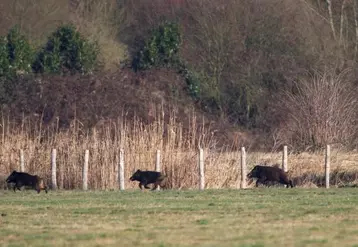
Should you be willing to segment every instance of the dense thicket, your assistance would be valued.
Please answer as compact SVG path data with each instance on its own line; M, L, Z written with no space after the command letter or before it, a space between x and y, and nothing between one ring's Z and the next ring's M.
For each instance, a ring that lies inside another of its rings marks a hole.
M218 123L227 122L234 126L260 133L267 147L275 149L284 144L301 149L309 147L313 149L320 148L326 143L338 143L348 147L356 147L358 142L357 62L358 48L358 0L347 1L311 0L298 1L294 0L210 0L206 1L196 0L134 0L82 1L72 0L50 1L27 0L19 2L6 0L1 4L0 23L0 34L6 34L14 24L18 24L21 30L36 48L60 24L48 19L46 26L39 18L48 18L37 13L50 12L62 23L73 23L82 34L93 41L99 41L100 58L105 70L109 68L123 69L118 60L129 66L133 65L137 74L135 80L122 80L123 84L139 89L148 84L153 84L147 89L160 94L171 94L171 99L165 103L178 98L178 92L184 90L191 98L184 98L188 105L193 102L208 116L214 117ZM81 121L95 123L98 119L118 117L118 111L108 111L105 105L97 106L95 102L82 97L91 114L84 114ZM172 84L163 71L163 67L182 78L185 84ZM19 95L10 103L2 106L21 112L21 101ZM17 94L26 95L26 101L32 94L19 92L29 90L29 86L22 79ZM27 21L9 14L21 11L26 13ZM80 98L75 92L53 100L57 102L69 97ZM163 89L153 82L154 77L169 85ZM61 87L72 78L57 79L53 81ZM64 106L59 103L52 112L63 112ZM73 119L73 115L63 113L61 118ZM39 22L40 28L32 29L30 24ZM102 99L107 98L108 90L102 90ZM31 114L35 109L26 109L26 114ZM137 102L139 108L148 102ZM67 8L71 11L62 11L57 7ZM162 72L164 76L150 76ZM34 83L40 90L44 86ZM0 42L0 54L4 51ZM89 121L90 115L97 116ZM96 35L100 29L102 35Z

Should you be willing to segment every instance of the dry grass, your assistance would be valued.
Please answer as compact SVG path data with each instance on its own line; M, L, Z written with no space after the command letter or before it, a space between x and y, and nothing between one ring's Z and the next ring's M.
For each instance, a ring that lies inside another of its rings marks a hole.
M158 120L149 125L145 125L138 120L129 122L125 120L116 122L107 122L102 125L92 129L87 133L82 131L78 122L74 122L68 130L53 134L40 126L31 125L24 120L23 128L15 128L10 121L3 120L0 153L0 174L7 174L13 169L19 169L19 150L23 148L25 155L25 170L31 173L36 173L48 179L50 175L50 155L52 148L57 148L58 184L66 189L81 187L82 167L85 150L89 149L90 153L89 172L89 188L98 189L112 189L117 187L117 175L118 155L121 148L125 149L125 178L129 178L134 169L154 169L156 149L160 149L162 153L163 170L170 175L172 187L189 187L196 183L196 148L199 141L203 147L214 147L213 139L204 134L209 132L200 126L196 126L195 115L193 120L192 128L187 131L176 121L174 116L170 117L169 124L164 124L163 116L158 116ZM136 186L127 182L127 187Z
M194 114L190 120L190 128L186 129L179 122L174 115L168 117L169 123L165 123L163 114L159 112L155 121L151 124L145 125L138 120L128 121L106 122L86 133L82 131L78 122L73 122L69 129L55 134L42 126L28 123L25 119L21 128L15 127L9 120L3 119L1 126L0 153L0 175L6 176L14 169L19 169L19 150L23 148L25 155L25 170L30 173L34 173L44 177L50 182L50 153L53 148L57 148L57 180L60 188L69 189L82 188L82 170L85 150L89 149L90 153L89 168L89 189L118 189L118 174L119 152L122 147L125 152L125 170L126 188L132 188L138 185L127 180L135 169L154 170L155 166L156 151L161 149L161 157L162 169L169 177L171 187L177 189L198 188L198 157L197 153L199 144L204 148L206 180L206 188L236 188L241 175L239 170L240 160L240 153L230 148L217 148L215 137L209 129L199 124ZM289 173L300 186L305 183L313 182L319 185L324 173L324 153L314 153L288 154ZM333 185L341 185L355 182L358 162L358 154L341 152L337 150L332 150L331 161L332 180ZM281 164L281 153L272 153L252 152L248 151L247 157L248 171L257 163ZM307 174L313 174L316 176L307 178ZM298 178L302 175L306 178Z

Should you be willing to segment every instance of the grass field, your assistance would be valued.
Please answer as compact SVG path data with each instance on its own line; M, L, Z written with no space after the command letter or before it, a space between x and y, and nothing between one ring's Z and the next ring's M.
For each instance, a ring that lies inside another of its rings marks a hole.
M169 191L142 192L138 190L96 192L69 191L61 191L37 194L32 190L13 193L12 191L0 191L0 246L7 246L205 246L358 246L358 192L357 188L337 189L314 189L257 188L244 190Z

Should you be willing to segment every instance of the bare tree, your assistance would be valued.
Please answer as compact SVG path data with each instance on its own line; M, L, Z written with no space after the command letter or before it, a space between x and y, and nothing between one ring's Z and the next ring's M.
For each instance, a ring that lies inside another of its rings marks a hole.
M238 27L240 24L237 18L242 12L239 5L234 1L229 0L227 1L188 1L186 6L185 13L191 22L183 23L185 31L184 48L182 54L196 69L204 71L207 76L207 79L202 86L203 90L207 89L207 94L216 100L220 109L222 101L220 92L223 87L223 77L228 68L232 66L233 61L238 54L238 51L243 50L243 46L241 42L244 38Z
M320 3L323 1L318 1L318 2L310 0L302 0L306 5L311 12L314 13L330 26L331 32L339 57L339 62L341 69L347 59L348 60L355 59L355 50L358 35L357 22L357 4L356 0L338 0L334 1L330 0L324 0L325 5Z
M310 146L314 149L321 148L330 143L338 143L346 146L354 142L358 132L357 124L358 116L358 102L355 91L350 81L346 81L349 75L349 71L345 71L337 76L333 71L327 71L323 73L316 72L307 79L303 79L295 82L295 89L291 92L286 91L280 100L281 108L286 117L283 125L279 127L282 134L280 136L285 139L284 142L292 144L294 146Z

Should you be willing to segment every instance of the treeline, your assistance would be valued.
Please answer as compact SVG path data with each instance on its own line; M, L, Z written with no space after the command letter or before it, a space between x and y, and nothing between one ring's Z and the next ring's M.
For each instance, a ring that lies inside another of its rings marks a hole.
M26 81L39 81L39 75L50 74L86 73L91 72L98 80L103 72L129 68L137 73L152 72L165 68L178 74L186 84L184 89L191 98L184 98L193 102L208 114L216 117L218 121L226 122L261 134L270 148L277 148L284 144L297 148L309 147L313 150L322 147L327 143L335 143L354 149L358 142L357 60L358 50L358 1L302 0L277 0L263 1L241 0L156 0L152 1L138 0L79 1L75 0L47 1L30 0L14 1L4 0L2 16L17 13L1 21L0 33L10 41L9 30L17 23L20 38L23 33L35 52L31 66L10 71L12 75L21 73L22 78L12 79L11 85L23 85L24 71L37 74L37 79L26 79ZM59 62L67 55L53 55L54 44L60 40L58 32L70 22L75 26L65 31L83 41L75 45L65 46L68 55L75 63ZM23 107L13 105L21 90L28 90L28 86L16 86L16 95L0 102L6 109ZM84 47L88 56L87 62L81 61L82 55L75 58L69 54L76 54L72 47ZM91 107L96 109L95 118L114 117L118 112L104 116L102 107ZM8 48L0 51L7 52L11 68L20 63L11 61L11 54ZM15 93L6 87L2 91L3 98ZM63 93L57 101L63 101L69 94ZM105 99L108 91L102 90L103 95L95 97ZM37 82L37 91L44 90ZM65 83L56 77L55 83ZM83 83L75 86L83 88L84 81L79 79ZM46 102L38 105L45 109ZM26 22L20 16L18 12L26 17ZM55 21L46 16L56 16ZM51 112L64 111L57 108ZM33 29L35 22L39 28ZM92 105L93 101L84 104ZM28 115L32 109L27 109Z

